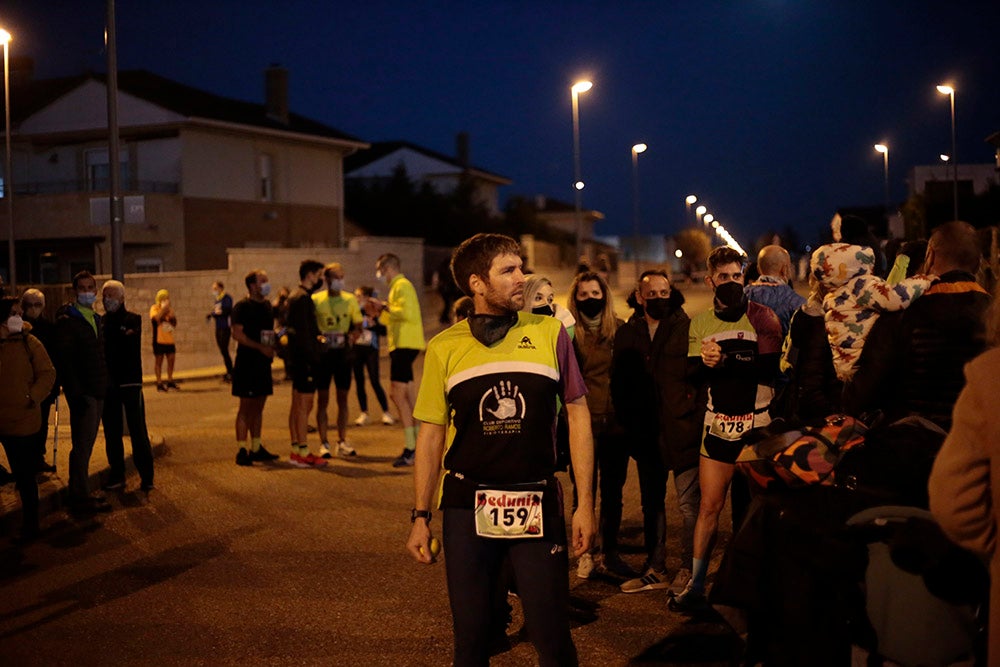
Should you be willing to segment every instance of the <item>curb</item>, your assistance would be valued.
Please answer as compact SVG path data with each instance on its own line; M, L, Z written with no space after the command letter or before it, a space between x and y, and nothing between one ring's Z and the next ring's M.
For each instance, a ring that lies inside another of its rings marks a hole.
M61 475L48 477L45 481L39 483L39 516L40 520L65 508L68 502L68 472L66 478ZM11 483L5 487L4 494L12 494L12 498L0 503L0 534L16 534L21 518L21 504L15 488ZM106 465L99 468L92 468L88 478L90 488L99 491L102 478L106 478L110 468ZM166 454L166 442L162 436L150 436L154 460ZM132 455L130 451L125 457L126 475L126 482L134 481L137 476L132 460Z

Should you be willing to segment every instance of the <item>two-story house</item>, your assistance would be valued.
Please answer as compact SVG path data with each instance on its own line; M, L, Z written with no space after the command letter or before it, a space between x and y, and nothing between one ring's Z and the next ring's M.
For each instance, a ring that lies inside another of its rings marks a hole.
M484 205L494 215L499 215L499 188L511 184L510 179L471 165L469 154L469 141L467 133L458 133L456 140L456 155L452 157L405 141L373 142L368 149L359 151L345 160L345 178L368 184L389 180L400 166L404 168L408 178L417 185L428 184L441 194L451 193L457 188L463 178L469 179L473 187L475 200Z
M123 266L126 273L226 268L226 247L283 247L336 246L357 233L344 219L343 159L368 144L331 127L288 111L288 71L273 66L265 72L265 104L235 100L187 86L146 71L123 71L118 74L119 164L124 205ZM82 267L106 274L111 269L107 92L104 75L88 74L55 80L19 81L12 90L14 226L18 282L65 282ZM7 229L6 207L0 208L0 228Z

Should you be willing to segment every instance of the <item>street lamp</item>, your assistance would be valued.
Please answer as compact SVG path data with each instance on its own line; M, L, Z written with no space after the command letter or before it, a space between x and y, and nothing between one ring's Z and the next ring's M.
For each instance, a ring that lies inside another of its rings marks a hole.
M708 214L704 215L703 220L704 223L707 224L712 223L715 219L713 215L714 214Z
M702 217L707 212L707 208L703 205L699 205L696 209L696 221L701 223Z
M690 213L692 205L696 203L698 200L697 196L693 194L686 196L685 201L686 208L685 223L686 226L686 218Z
M889 176L888 167L889 149L886 144L874 144L874 150L883 155L884 167L884 203L886 215L888 218L889 212Z
M938 85L936 88L939 93L948 95L950 99L952 142L952 151L950 157L953 169L953 207L954 219L958 221L958 165L956 145L955 97L955 88L949 85Z
M648 146L644 143L636 143L631 149L633 181L633 258L635 277L637 284L639 277L639 259L638 255L639 243L639 222L640 218L639 197L638 155L646 151Z
M16 275L15 238L13 208L13 190L12 167L10 100L9 51L9 46L12 36L6 30L0 29L0 41L3 45L4 60L5 140L5 161L3 191L3 195L6 202L9 232L8 241L8 269L11 294L16 293Z
M581 215L583 182L581 178L579 125L579 94L589 91L593 86L592 82L584 80L571 85L574 162L574 189L576 236L576 257L582 256L583 242L583 224Z

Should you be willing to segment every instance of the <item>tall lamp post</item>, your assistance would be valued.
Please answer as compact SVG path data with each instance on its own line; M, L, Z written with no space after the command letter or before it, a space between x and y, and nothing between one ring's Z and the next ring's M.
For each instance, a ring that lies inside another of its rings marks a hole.
M578 259L583 253L583 224L581 215L582 203L582 190L584 186L581 176L579 124L579 94L589 91L593 86L592 82L584 80L574 83L571 87L573 134L574 168L574 181L573 185L574 191L576 234L576 255Z
M882 143L874 145L874 150L883 155L884 169L884 201L885 213L888 219L889 213L889 173L888 169L889 149L887 145Z
M696 222L701 224L702 218L707 212L707 208L703 205L699 205L696 209Z
M690 215L692 205L696 203L698 200L697 196L692 194L687 196L685 200L686 210L686 219L684 224L687 225L687 220Z
M938 92L949 96L950 100L952 143L952 149L950 157L953 170L953 208L954 220L958 220L958 165L956 145L955 95L955 90L953 86L947 85L938 85L936 88Z
M631 150L633 185L633 254L635 279L638 284L639 276L639 258L638 254L639 246L639 223L640 219L639 196L638 155L646 151L648 146L644 143L638 143L632 146Z
M5 160L3 190L3 195L6 202L9 232L8 241L8 268L10 288L12 294L16 292L16 281L15 235L14 226L11 132L10 93L10 70L9 45L12 38L9 32L0 28L0 41L3 45L4 59L5 154Z

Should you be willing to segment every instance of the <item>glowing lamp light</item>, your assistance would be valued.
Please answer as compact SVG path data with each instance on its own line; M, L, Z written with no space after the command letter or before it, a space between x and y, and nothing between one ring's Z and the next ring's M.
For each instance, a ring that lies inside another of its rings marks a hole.
M576 83L571 87L571 91L578 94L583 93L589 91L593 87L593 83L587 80L583 80Z
M681 249L676 249L674 255L675 253L675 257L679 259L683 257L683 253Z
M698 199L697 196L692 194L693 195L688 195L685 200L686 204L690 205L696 203Z
M583 190L585 186L583 181L578 181L574 184L574 188L577 190Z

